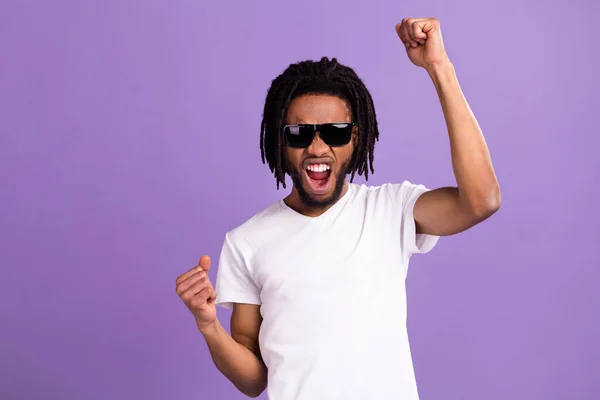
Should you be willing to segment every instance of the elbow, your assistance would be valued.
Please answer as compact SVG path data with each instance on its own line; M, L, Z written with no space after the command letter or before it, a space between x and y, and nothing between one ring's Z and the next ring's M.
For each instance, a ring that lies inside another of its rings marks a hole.
M466 198L464 210L471 216L475 223L478 223L487 219L496 213L500 209L500 205L502 201L502 197L500 194L500 189L497 182L493 187L482 192L476 196L471 196Z
M264 391L266 389L266 385L262 386L262 384L259 388L258 386L254 388L248 389L242 391L243 394L250 398L256 398L260 396Z
M491 190L477 202L471 205L470 210L472 215L474 219L478 221L482 221L487 219L497 212L500 208L501 204L501 194L499 189L497 186L492 190Z
M490 195L488 201L488 205L490 212L491 210L491 215L495 213L500 209L501 203L501 192L498 184L496 181L496 183L493 190Z
M258 380L251 384L241 385L235 385L241 393L250 398L256 398L260 396L265 390L267 386L266 372L265 370L265 375Z
M480 218L485 219L489 218L490 217L496 213L500 208L500 203L501 203L500 199L494 199L494 200L487 203L483 211L479 216Z

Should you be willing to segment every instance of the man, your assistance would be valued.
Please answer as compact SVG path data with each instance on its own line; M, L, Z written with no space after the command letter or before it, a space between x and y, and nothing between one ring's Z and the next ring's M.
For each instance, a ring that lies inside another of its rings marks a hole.
M293 64L273 82L266 99L261 132L262 156L279 184L285 185L286 173L293 181L291 193L227 234L219 262L216 293L208 279L209 257L203 256L197 266L177 278L177 291L194 316L218 369L243 393L254 398L267 389L271 400L311 399L378 399L418 400L406 328L405 278L410 255L428 252L441 236L459 233L490 217L500 206L500 190L480 128L464 97L444 47L439 22L434 19L405 19L395 27L411 61L428 72L437 90L447 125L457 186L432 190L407 182L374 187L347 182L345 177L373 173L373 147L378 138L376 115L370 94L353 70L331 60ZM216 303L232 309L230 336L217 319Z

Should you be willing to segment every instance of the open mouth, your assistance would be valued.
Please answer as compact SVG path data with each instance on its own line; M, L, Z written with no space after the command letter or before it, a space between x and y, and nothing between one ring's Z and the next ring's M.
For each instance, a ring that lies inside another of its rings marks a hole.
M307 165L305 171L307 175L309 184L313 192L318 195L327 193L330 187L331 165L324 163L317 164L311 164Z

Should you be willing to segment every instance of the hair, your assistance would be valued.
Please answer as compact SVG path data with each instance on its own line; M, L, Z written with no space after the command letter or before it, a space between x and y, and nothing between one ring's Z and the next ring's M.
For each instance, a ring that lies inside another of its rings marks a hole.
M368 181L369 170L373 174L374 146L379 137L376 115L372 98L365 85L352 68L339 64L336 58L330 59L324 57L319 61L305 61L289 65L283 73L273 80L267 94L266 98L261 126L260 142L262 162L268 164L270 170L275 176L278 190L281 183L286 188L283 154L285 143L282 133L282 128L285 124L288 106L293 99L303 95L314 94L333 95L347 102L350 106L353 120L358 126L357 142L351 159L348 171L351 175L351 182L354 178L355 174L364 175Z

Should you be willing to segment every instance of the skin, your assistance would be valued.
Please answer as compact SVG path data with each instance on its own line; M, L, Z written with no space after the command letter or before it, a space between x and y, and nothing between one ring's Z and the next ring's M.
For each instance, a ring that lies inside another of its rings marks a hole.
M262 318L260 314L260 306L245 304L234 304L231 320L231 336L218 321L215 303L216 293L208 277L208 272L210 268L210 258L205 255L200 258L198 265L178 277L176 281L176 291L195 318L197 327L205 339L210 351L212 359L219 371L231 381L239 391L249 397L258 397L267 387L267 370L260 355L258 336Z
M355 128L352 141L348 145L337 147L331 147L322 141L318 133L310 146L304 149L291 148L287 147L284 150L284 157L286 161L286 169L296 176L291 192L284 200L289 207L304 215L312 217L320 215L333 205L347 190L347 185L345 179L348 165L356 144L357 131ZM335 96L321 95L305 95L294 99L289 105L286 118L286 124L316 124L342 122L351 122L352 118L349 105L343 100ZM306 162L317 159L331 161L331 173L329 180L333 183L327 193L318 195L313 192L308 182L308 177L306 173ZM299 193L301 189L313 200L308 204ZM319 205L311 206L315 203L320 203ZM339 188L336 192L336 183Z
M420 19L403 19L396 27L396 31L405 48L410 61L427 72L436 88L448 130L456 186L438 188L425 193L415 202L414 215L417 232L435 235L452 235L468 229L488 218L499 209L501 200L499 184L496 178L487 146L480 128L462 92L452 64L444 48L439 22L434 18ZM197 326L207 343L216 366L241 392L251 397L259 396L267 386L267 371L260 355L258 336L261 323L260 305L235 304L231 318L231 336L219 323L214 302L216 294L207 274L211 264L208 256L203 256L198 265L177 278L176 291L195 317ZM307 95L294 100L288 108L287 123L321 123L350 121L348 107L341 99L331 96L315 96ZM343 164L351 157L356 141L339 148L330 148L323 143L318 136L307 149L284 149L287 171L297 172L300 179L299 183L308 193L306 179L302 174L306 160L315 157L329 158L332 163L332 179L344 173ZM334 193L332 188L318 200L331 200L327 206L314 207L308 206L299 193L299 186L295 184L285 203L298 212L313 217L321 214L338 199L330 197ZM345 183L341 195L348 189Z
M453 169L457 184L453 187L438 188L422 195L415 204L414 215L418 233L437 235L452 235L466 230L487 219L499 209L501 201L500 189L482 131L463 94L453 67L444 47L439 21L433 18L423 19L406 18L396 26L396 31L406 49L408 57L413 64L426 70L435 86L442 108L449 135Z

